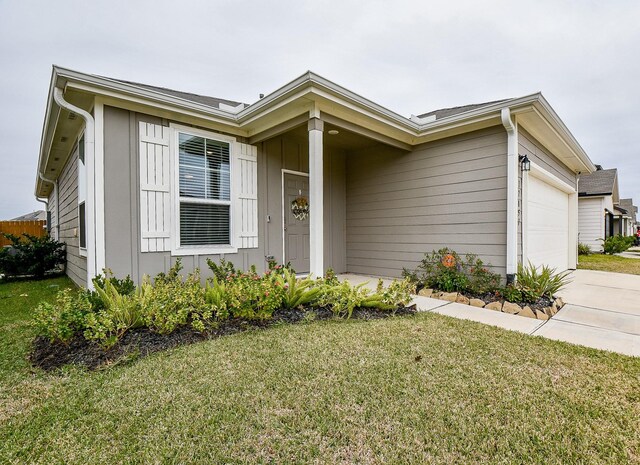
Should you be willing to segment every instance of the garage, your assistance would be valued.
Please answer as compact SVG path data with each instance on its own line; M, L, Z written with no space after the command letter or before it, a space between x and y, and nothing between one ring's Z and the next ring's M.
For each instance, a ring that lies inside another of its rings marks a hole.
M557 184L550 183L541 174L531 171L528 177L525 240L526 247L523 251L525 262L529 261L537 266L548 265L560 272L570 268L570 211L570 195Z

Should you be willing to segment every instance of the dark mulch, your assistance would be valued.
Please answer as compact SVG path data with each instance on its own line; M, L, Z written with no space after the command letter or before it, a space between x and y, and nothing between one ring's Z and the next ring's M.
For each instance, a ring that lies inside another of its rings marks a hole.
M106 350L96 343L85 339L80 333L75 335L67 345L60 343L51 343L48 339L41 337L35 338L29 358L33 365L48 371L70 364L78 365L92 370L146 356L152 353L183 345L254 329L262 329L273 325L286 323L295 324L307 320L327 320L335 317L329 308L314 308L312 309L282 309L275 311L272 320L258 321L250 321L235 319L222 321L202 332L198 332L189 326L179 328L171 334L163 335L146 328L133 329L124 334L115 346ZM355 309L351 319L375 319L386 318L392 315L413 315L417 309L413 306L400 308L393 313L376 309L362 308Z

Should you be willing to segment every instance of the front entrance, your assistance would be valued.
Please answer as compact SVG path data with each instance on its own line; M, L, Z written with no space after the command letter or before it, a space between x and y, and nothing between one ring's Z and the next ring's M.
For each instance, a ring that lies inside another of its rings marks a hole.
M310 271L310 243L309 210L313 207L309 205L309 179L307 173L290 172L283 170L283 246L284 252L283 263L289 262L295 271L299 273L306 273Z

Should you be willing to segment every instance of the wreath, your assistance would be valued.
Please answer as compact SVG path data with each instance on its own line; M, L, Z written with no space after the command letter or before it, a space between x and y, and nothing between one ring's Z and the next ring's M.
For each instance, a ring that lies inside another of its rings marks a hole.
M308 217L309 213L309 203L307 197L301 196L292 201L291 206L292 212L294 217L298 220L303 221Z

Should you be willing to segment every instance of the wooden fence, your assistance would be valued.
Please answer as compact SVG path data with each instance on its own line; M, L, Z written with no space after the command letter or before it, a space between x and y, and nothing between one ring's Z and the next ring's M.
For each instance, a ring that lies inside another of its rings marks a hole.
M0 221L0 233L7 233L19 236L24 233L39 237L45 236L47 233L46 224L46 220L32 220L30 221ZM0 235L0 247L11 244L12 243L1 234Z

